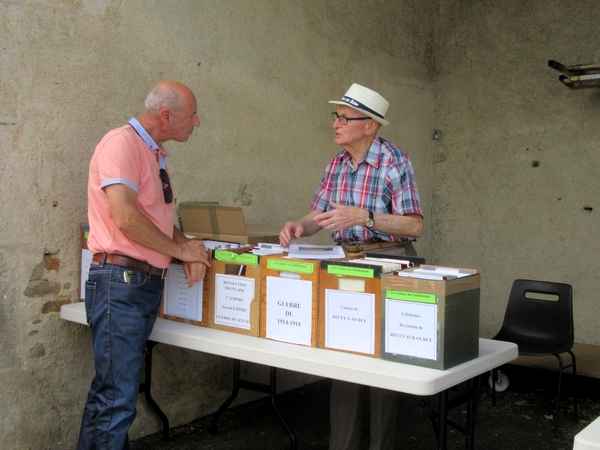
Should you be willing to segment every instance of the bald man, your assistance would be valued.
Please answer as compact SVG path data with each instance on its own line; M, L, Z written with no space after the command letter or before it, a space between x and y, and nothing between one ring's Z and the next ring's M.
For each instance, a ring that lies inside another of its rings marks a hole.
M174 224L175 208L173 190L167 165L168 154L163 145L167 141L186 142L200 122L197 113L196 99L189 87L174 81L163 81L153 88L146 98L144 111L138 119L132 118L128 124L108 132L96 147L89 166L88 195L88 216L90 231L87 244L93 256L85 291L86 313L91 332L96 374L93 378L84 410L77 449L128 449L128 431L134 419L145 345L158 315L166 272L172 257L182 261L189 287L202 279L209 264L207 250L201 242L187 239Z

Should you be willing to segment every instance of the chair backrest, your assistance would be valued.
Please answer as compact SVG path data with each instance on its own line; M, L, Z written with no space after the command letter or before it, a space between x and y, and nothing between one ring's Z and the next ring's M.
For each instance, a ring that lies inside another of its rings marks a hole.
M572 288L570 284L540 281L517 279L513 283L502 327L494 339L517 343L520 354L529 355L545 355L562 353L571 349L574 341L574 333L572 303Z

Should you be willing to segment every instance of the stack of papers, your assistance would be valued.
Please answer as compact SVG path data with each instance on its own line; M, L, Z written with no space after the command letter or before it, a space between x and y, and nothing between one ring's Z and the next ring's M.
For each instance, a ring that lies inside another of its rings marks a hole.
M258 246L251 249L251 253L253 254L262 256L266 255L279 254L288 251L288 247L284 247L276 244L263 243L259 243Z
M440 267L437 266L433 267L422 267L409 271L400 271L393 273L396 275L402 277L414 278L430 280L443 281L450 280L467 276L473 275L474 271L448 267Z
M345 254L343 248L337 245L331 246L323 246L306 244L296 243L291 243L289 247L289 252L288 256L291 258L304 259L340 259L345 258Z
M224 249L229 249L242 247L248 245L248 244L223 241L213 240L202 240L207 250L211 251L217 249L219 250Z
M354 259L346 261L345 262L357 264L362 264L374 266L380 266L383 273L387 273L402 270L413 266L414 264L408 261L379 258L367 257L360 259Z

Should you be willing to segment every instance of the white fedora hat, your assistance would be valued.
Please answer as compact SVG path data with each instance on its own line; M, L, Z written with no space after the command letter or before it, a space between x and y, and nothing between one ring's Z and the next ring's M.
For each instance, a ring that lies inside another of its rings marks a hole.
M350 107L365 114L383 125L390 125L384 118L390 103L378 93L361 85L354 83L348 90L340 101L329 101L329 103L336 104L345 105Z

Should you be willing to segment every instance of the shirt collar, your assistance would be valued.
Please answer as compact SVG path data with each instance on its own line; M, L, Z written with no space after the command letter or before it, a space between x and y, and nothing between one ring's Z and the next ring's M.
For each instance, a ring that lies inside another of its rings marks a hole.
M137 133L144 141L150 150L159 150L159 147L148 133L141 124L136 118L131 118L128 123Z
M379 164L380 156L382 145L382 141L380 137L376 135L368 150L366 154L363 158L358 164L366 163L378 169ZM353 167L352 159L351 154L344 150L342 157L344 159Z

